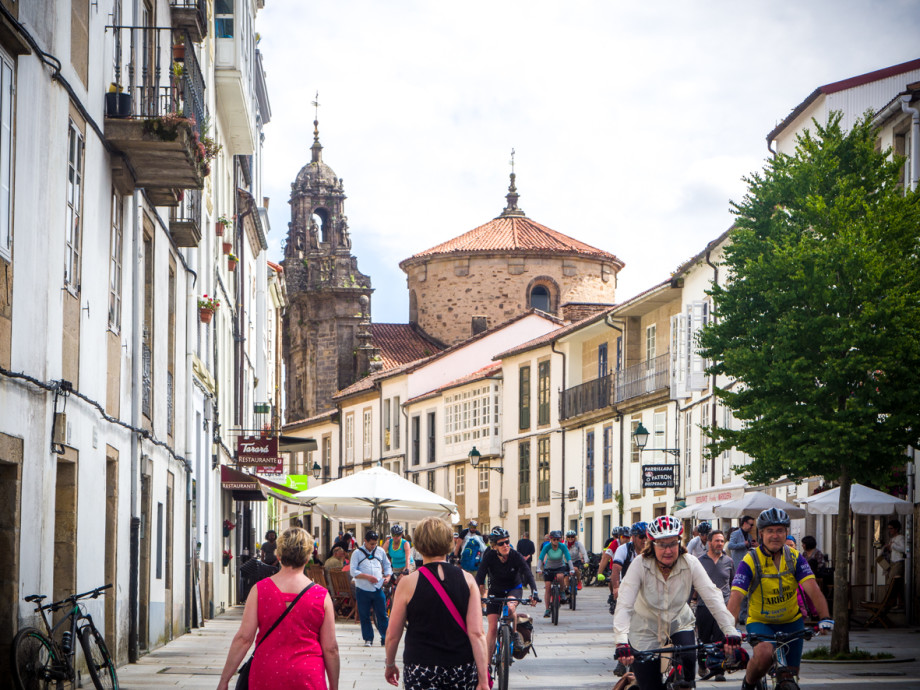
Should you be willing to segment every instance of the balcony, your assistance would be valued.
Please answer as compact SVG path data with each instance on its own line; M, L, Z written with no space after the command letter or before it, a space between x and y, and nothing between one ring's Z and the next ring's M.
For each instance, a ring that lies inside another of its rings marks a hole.
M620 403L624 401L646 395L669 388L670 382L670 356L668 352L654 358L626 368L616 372L616 379L614 403Z
M207 35L208 24L207 19L207 0L170 0L172 25L173 29L183 33L187 33L192 41L196 43L201 42Z
M600 410L612 406L611 394L613 375L611 374L572 387L565 390L560 399L560 419L564 420L579 416L596 410Z
M115 79L116 89L106 94L105 138L110 147L118 153L112 156L113 180L120 192L126 194L143 187L153 205L179 206L182 190L203 188L203 178L209 173L210 150L202 143L202 128L208 117L204 102L204 82L189 34L185 34L185 55L182 61L172 61L173 33L172 27L108 27L114 34Z
M254 153L256 141L255 137L253 103L253 66L255 54L254 35L238 16L230 14L222 15L215 11L215 46L214 61L218 108L227 136L229 153L233 155L250 155Z
M196 189L186 190L177 207L171 208L169 228L177 247L197 247L201 239L200 221L201 217L201 191Z

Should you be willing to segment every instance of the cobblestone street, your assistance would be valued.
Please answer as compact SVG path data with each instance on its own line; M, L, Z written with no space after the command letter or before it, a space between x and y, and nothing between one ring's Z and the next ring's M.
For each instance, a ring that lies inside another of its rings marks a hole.
M606 589L592 588L583 591L579 599L579 609L574 613L564 607L557 629L541 616L542 608L535 609L535 641L538 657L531 655L513 665L510 686L537 690L563 687L599 689L612 687L614 683L610 616L606 611ZM119 668L119 679L124 690L139 690L147 688L215 688L232 637L238 627L242 611L240 606L209 622L205 628L183 636L141 659L139 663ZM806 663L802 668L801 688L855 688L871 684L887 690L913 690L920 686L920 661L874 664L828 664ZM343 661L340 687L367 690L388 688L383 678L384 653L382 647L364 648L358 626L353 623L338 623L337 628L341 656ZM899 658L920 657L920 629L858 631L851 633L851 646L872 651L887 651ZM697 684L700 688L740 687L740 674L735 674L725 683L706 682ZM805 644L810 647L825 643L813 640Z

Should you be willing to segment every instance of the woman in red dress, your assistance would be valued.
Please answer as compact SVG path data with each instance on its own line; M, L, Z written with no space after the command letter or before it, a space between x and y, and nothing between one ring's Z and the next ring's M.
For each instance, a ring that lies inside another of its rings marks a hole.
M253 690L275 690L280 688L298 690L338 690L340 661L335 635L335 617L331 599L326 589L313 583L304 573L304 567L312 554L313 539L303 528L290 528L277 540L277 553L282 569L272 577L261 580L251 590L247 599L240 628L233 639L217 690L227 690L230 681L258 633L258 641L249 676L249 687ZM267 632L300 593L310 585L308 589L273 632L261 643Z

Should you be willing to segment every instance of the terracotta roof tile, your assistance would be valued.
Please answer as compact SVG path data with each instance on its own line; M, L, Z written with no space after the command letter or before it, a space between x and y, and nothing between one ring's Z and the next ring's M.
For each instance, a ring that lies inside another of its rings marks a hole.
M514 252L527 253L544 253L548 252L586 256L607 260L622 266L623 262L611 253L601 250L542 225L524 216L500 216L483 225L441 244L418 253L400 263L401 267L412 260L442 254L467 253Z
M416 328L409 324L387 324L371 323L370 328L373 345L379 348L385 371L400 365L424 358L440 351L444 348L426 337Z

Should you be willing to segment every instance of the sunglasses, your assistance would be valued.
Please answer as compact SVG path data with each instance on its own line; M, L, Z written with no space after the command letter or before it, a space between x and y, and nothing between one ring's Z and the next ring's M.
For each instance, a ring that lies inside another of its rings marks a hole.
M654 542L655 547L663 551L678 549L679 543L677 542L672 542L666 543Z
M505 540L504 541L500 541L496 542L496 546L509 546L511 541Z

